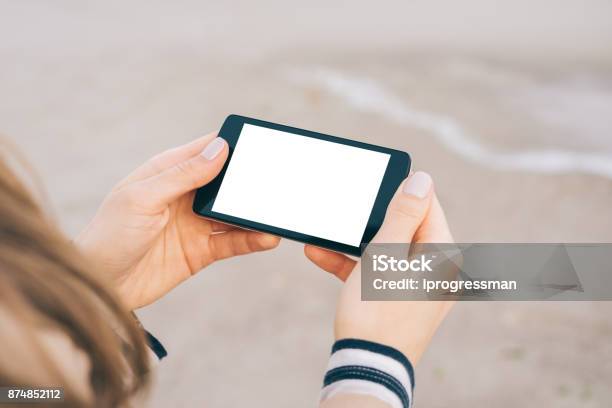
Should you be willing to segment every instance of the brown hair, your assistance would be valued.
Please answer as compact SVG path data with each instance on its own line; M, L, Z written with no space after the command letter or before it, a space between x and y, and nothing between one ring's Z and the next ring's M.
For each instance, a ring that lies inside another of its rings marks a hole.
M126 406L148 383L148 356L142 332L127 310L122 306L94 268L48 218L30 192L0 156L0 328L0 386L30 387L55 386L64 387L64 406ZM58 336L71 346L64 355L47 340ZM76 355L86 362L82 370L73 370L67 362Z

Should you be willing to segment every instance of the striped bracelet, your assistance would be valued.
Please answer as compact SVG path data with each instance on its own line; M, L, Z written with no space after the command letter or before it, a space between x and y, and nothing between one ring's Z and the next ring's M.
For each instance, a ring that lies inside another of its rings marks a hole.
M321 402L339 394L366 394L377 398L387 403L394 408L410 408L413 399L414 379L414 370L408 359L399 351L391 347L370 341L355 339L343 339L335 342L332 348L332 353L328 365L321 394Z

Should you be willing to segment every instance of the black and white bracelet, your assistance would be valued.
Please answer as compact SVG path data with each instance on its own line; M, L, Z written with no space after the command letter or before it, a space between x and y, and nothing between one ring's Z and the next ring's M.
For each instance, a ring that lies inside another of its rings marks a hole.
M412 404L414 384L414 370L409 360L399 351L391 347L370 341L355 339L343 339L335 342L324 379L323 388L321 394L321 402L339 394L366 394L377 398L387 403L394 408L409 408Z
M136 314L132 311L131 313L132 317L138 326L144 333L146 343L149 349L154 353L158 360L161 360L167 356L168 354L164 346L155 336L145 329Z

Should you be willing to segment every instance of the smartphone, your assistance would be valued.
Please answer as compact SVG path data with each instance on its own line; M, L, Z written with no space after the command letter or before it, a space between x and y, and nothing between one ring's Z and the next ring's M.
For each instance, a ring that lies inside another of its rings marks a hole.
M405 152L256 119L231 114L226 119L218 135L229 143L229 157L219 175L210 183L197 190L193 205L194 212L205 217L245 228L264 232L360 257L364 245L370 242L382 224L388 204L402 181L408 174L411 162L410 156Z

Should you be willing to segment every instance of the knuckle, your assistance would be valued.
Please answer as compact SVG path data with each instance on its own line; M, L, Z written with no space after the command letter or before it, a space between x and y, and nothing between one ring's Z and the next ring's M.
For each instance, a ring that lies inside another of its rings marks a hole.
M407 198L403 198L398 200L394 200L389 207L389 214L393 216L399 217L405 219L416 221L420 221L423 217L425 210L425 206L423 203Z
M194 164L191 160L177 164L175 167L177 174L188 186L192 188L196 188L200 186L199 181L197 175L198 174Z
M166 168L165 163L167 162L166 158L168 153L171 152L172 148L171 150L157 154L148 160L148 165L150 168L152 172L156 174L161 172Z
M142 199L142 195L138 188L131 187L133 188L128 188L124 190L119 193L119 201L121 205L127 208L136 208L140 206Z
M244 243L244 253L260 251L265 248L264 247L256 235L247 233L246 235L246 239Z

